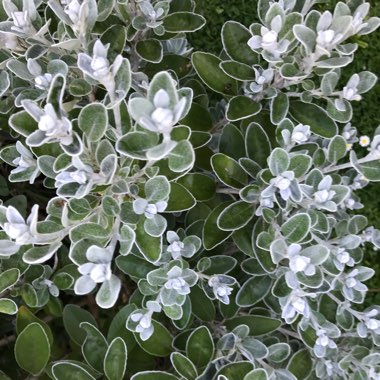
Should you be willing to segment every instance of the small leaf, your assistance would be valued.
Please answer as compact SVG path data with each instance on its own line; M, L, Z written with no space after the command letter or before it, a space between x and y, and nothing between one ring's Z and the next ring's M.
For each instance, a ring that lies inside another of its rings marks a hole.
M231 202L225 202L218 205L209 215L205 221L203 229L203 243L206 250L210 250L214 248L225 240L230 236L232 232L220 230L217 225L217 220L219 216L224 210Z
M187 356L196 367L197 368L202 368L206 366L212 359L214 354L214 345L212 337L210 332L207 327L201 326L194 330L189 337L186 346L186 352Z
M19 269L15 268L11 268L7 270L6 270L0 274L0 294L6 290L14 285L18 280L20 276L20 272Z
M254 64L258 63L258 55L253 52L248 46L248 41L252 36L251 32L243 25L237 22L233 21L227 21L222 28L222 40L223 46L228 55L233 59L251 66Z
M31 323L21 332L16 341L15 348L15 358L20 367L26 371L34 375L38 375L45 367L49 360L50 354L50 346L48 338L43 328L37 323Z
M187 357L182 354L178 352L173 352L170 358L173 366L176 371L179 375L183 377L187 380L194 380L197 376L197 372L196 368L192 362Z
M281 320L276 319L257 315L250 315L246 316L241 316L232 318L225 321L226 327L231 331L236 327L240 325L244 324L248 326L250 330L250 335L255 336L265 335L269 333L278 329L282 324Z
M86 332L79 326L83 322L87 322L96 327L96 322L93 316L89 312L82 308L76 305L69 304L64 307L63 313L63 323L66 331L69 335L72 340L79 345L82 345L86 338Z
M254 211L253 207L249 204L243 201L238 201L228 206L219 216L217 220L217 224L220 229L226 231L232 231L237 230L245 226L251 220L254 215Z
M328 138L332 138L338 134L337 124L328 116L325 110L318 106L314 104L310 103L306 103L299 101L291 101L290 104L290 113L295 120L300 123L306 125L310 126L312 132L322 137Z
M346 155L347 149L346 141L343 137L338 135L333 138L330 142L328 148L328 158L329 162L334 163L338 161Z
M196 200L193 196L185 187L178 183L172 182L171 185L171 189L170 193L167 207L164 212L175 212L184 211L192 208L196 204Z
M127 359L127 347L125 343L122 338L118 337L111 342L105 355L104 362L104 372L108 380L122 380L126 369Z
M201 15L190 12L177 12L167 15L164 19L163 25L166 31L171 33L192 32L196 31L202 28L206 23L206 19Z
M278 176L279 175L285 171L288 170L290 163L290 159L288 153L284 150L280 148L275 148L272 152L269 158L269 168L271 172L274 176Z
M213 155L211 159L211 164L214 171L217 176L222 182L228 186L238 189L243 188L248 182L248 177L246 173L236 161L232 158L222 153L218 153Z
M168 356L173 351L172 346L172 342L173 338L167 329L164 325L152 319L152 322L154 329L152 336L148 339L144 341L141 340L138 333L135 334L136 339L141 348L148 353L155 356L162 357Z
M292 243L296 243L302 241L307 235L310 229L311 225L311 220L308 214L300 213L293 216L287 221L282 225L281 230L288 242Z
M171 171L178 173L183 172L187 170L191 169L194 163L195 157L193 148L190 142L185 140L179 142L173 150L169 153L168 158L168 164Z
M255 115L260 112L262 107L261 104L256 102L250 98L242 95L239 95L232 98L229 103L226 112L226 118L230 121L235 121L245 119Z
M92 375L79 365L73 363L65 362L59 362L54 364L52 368L52 372L54 379L59 380L96 380Z
M83 355L87 362L89 364L95 369L99 371L103 371L103 360L106 353L108 347L107 343L105 339L98 329L92 324L87 322L81 322L79 326L86 332L86 338L82 346L82 351Z
M143 59L149 62L157 63L161 61L163 56L163 50L162 45L160 41L156 39L147 39L139 41L138 41L136 45L136 51L139 56Z
M6 298L1 298L0 301L0 313L6 314L8 315L12 315L16 314L18 310L18 306L17 305L13 300Z
M91 103L82 108L78 118L78 125L80 129L84 132L84 134L89 141L94 142L99 141L103 136L107 128L108 124L108 115L105 106L100 103Z
M219 67L221 60L217 57L209 53L195 52L192 56L193 65L197 73L204 83L213 90L219 93L229 95L236 95L238 90L238 82L230 77Z
M254 305L264 298L265 296L271 288L272 280L269 276L252 276L249 280L245 282L238 292L236 298L236 303L241 307L249 307Z
M271 100L270 105L270 118L272 123L276 125L280 124L281 122L286 116L288 112L289 108L289 98L286 94L282 92L278 92L276 96Z

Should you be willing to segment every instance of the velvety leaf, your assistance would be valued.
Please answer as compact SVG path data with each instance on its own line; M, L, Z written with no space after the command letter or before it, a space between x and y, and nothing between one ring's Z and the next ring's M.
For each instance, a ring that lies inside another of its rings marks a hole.
M104 372L108 380L122 380L126 369L127 361L127 347L125 343L122 338L118 337L111 342L105 355L104 362Z
M173 352L171 355L171 362L174 368L179 375L183 377L187 380L194 380L197 376L197 372L196 368L192 362L185 356L182 354L178 352Z
M246 316L240 316L229 319L225 321L226 327L230 330L234 329L237 326L244 324L248 326L250 330L250 335L257 336L264 335L276 330L280 327L282 323L280 320L272 318L256 315L250 315Z
M238 90L238 82L226 74L224 72L219 66L221 62L221 60L213 54L200 52L195 52L192 56L192 62L195 69L197 73L204 83L213 90L219 93L230 95L236 95Z
M196 203L194 196L185 187L178 183L172 182L171 185L171 189L167 209L166 207L165 212L175 212L187 210L192 208Z
M89 141L94 142L99 141L103 136L107 128L108 124L108 118L107 111L104 105L100 103L91 103L82 108L78 118L78 123L79 127L83 132L86 137Z
M271 150L271 146L270 141L264 129L259 124L255 123L251 123L248 127L246 133L245 140L245 144L247 156L258 164L263 168L267 166L267 158L269 157Z
M48 338L43 328L37 323L30 323L19 335L15 344L15 357L18 365L26 371L34 375L38 375L45 367L48 362L50 355L50 346Z
M206 23L206 19L201 15L190 12L176 12L170 14L164 18L164 22L163 24L166 32L176 33L185 32L193 32L198 30L202 28Z
M163 56L163 50L162 45L160 41L156 39L147 39L139 41L138 41L136 45L136 51L140 57L147 61L155 63L157 63L161 61Z
M179 178L177 182L186 188L194 197L198 201L205 201L211 199L215 194L216 184L214 180L210 176L200 173L192 173L186 175Z
M59 380L71 380L75 378L77 380L95 380L95 377L94 377L82 367L76 364L67 362L59 362L54 364L52 368L52 372L54 379Z
M333 120L328 116L325 110L318 106L314 104L301 102L302 101L291 101L290 104L290 113L295 120L300 123L305 125L309 125L313 133L326 138L332 138L338 133L337 126Z
M272 279L268 276L253 276L247 280L239 290L236 297L236 303L241 307L249 307L254 305L264 298L270 289L272 284Z
M251 117L251 116L255 115L260 112L262 107L261 104L256 102L250 98L242 95L239 95L232 98L229 103L226 112L226 118L230 121L235 121L240 120Z
M226 231L232 231L237 230L245 226L251 220L254 215L254 208L249 204L243 201L238 201L228 206L219 216L217 220L217 224L220 229Z
M295 215L290 218L282 225L281 230L288 242L292 243L296 243L301 241L305 238L308 233L310 229L311 224L311 220L308 214L300 213Z
M201 326L194 330L189 337L187 343L186 348L186 352L187 356L196 367L197 368L201 368L206 366L213 357L214 353L214 345L212 337L210 332L207 327Z
M233 59L251 66L254 64L258 63L258 55L251 50L248 46L248 41L252 36L249 30L243 25L237 22L233 21L228 21L223 25L222 32L222 40L223 46L228 55Z

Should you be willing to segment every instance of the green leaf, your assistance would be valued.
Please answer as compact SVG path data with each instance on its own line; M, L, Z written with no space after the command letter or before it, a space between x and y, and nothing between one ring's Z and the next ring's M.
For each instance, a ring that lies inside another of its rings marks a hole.
M370 181L376 182L380 181L380 161L379 159L375 159L372 161L367 162L359 164L356 155L355 151L351 151L350 154L350 159L351 163L357 171L365 177Z
M213 126L213 122L209 111L205 108L197 103L193 102L189 111L187 115L181 120L181 124L187 125L194 131L202 131L207 132L211 130Z
M131 132L124 135L116 142L116 148L117 152L132 158L146 160L146 152L150 149L156 146L158 142L158 134L144 131L144 132L137 131L135 132Z
M245 119L255 115L260 112L262 107L261 104L256 102L252 99L246 96L239 95L232 98L229 103L227 107L226 114L226 118L230 121L235 121Z
M28 136L37 129L38 129L38 125L35 119L31 116L25 111L20 111L20 112L12 114L9 120L9 124L15 131L23 136L27 137Z
M136 45L136 51L139 56L143 59L149 62L157 63L161 61L163 56L163 49L162 45L160 41L152 38L153 39L149 39L138 41Z
M118 24L110 26L101 36L100 39L104 45L109 43L110 45L108 51L107 57L113 61L117 55L122 54L125 46L126 36L126 28L122 25L116 25ZM110 7L110 0L103 0L109 5ZM98 5L99 7L99 2Z
M212 198L215 194L216 184L214 180L209 176L205 174L199 173L193 173L180 177L177 182L186 188L194 197L198 201L206 201Z
M231 331L236 327L240 325L244 324L248 326L250 330L250 335L254 336L258 336L267 334L276 330L280 327L282 323L281 320L276 319L263 316L255 315L249 315L245 316L240 316L229 319L225 321L225 326Z
M127 353L131 352L136 345L136 341L133 334L130 330L126 329L126 322L129 316L137 307L133 304L129 304L121 308L117 314L113 318L109 327L107 335L107 341L110 342L117 338L122 338L127 346Z
M107 110L103 104L99 103L90 103L81 109L78 119L78 124L79 128L83 131L84 135L88 140L92 142L96 142L100 140L104 135L108 126L108 117Z
M156 268L154 265L140 257L133 254L129 254L125 256L118 256L116 259L116 264L120 270L132 277L139 279L147 278L146 277L148 273Z
M96 240L100 240L105 239L109 236L109 234L103 227L96 223L88 222L87 223L83 223L76 226L70 230L70 237L73 242L79 241L80 239L84 238L88 238L92 237Z
M8 315L12 315L16 314L18 310L18 306L17 305L13 300L7 298L4 298L0 299L0 313L6 314Z
M127 347L125 343L122 338L116 337L110 344L104 358L104 372L108 380L122 380L126 369L127 359Z
M259 124L255 123L251 123L248 127L246 132L245 139L245 144L247 156L258 164L263 168L267 166L267 158L269 157L271 150L271 146L269 138L264 129Z
M312 164L312 158L308 155L302 154L298 154L293 156L292 156L290 160L289 170L294 172L296 178L298 178L304 176L309 170Z
M233 59L251 66L254 64L258 63L258 55L251 50L248 46L248 41L252 36L251 32L243 25L237 22L233 21L227 21L222 28L222 40L223 46L228 55Z
M192 362L187 357L182 354L178 352L173 352L170 357L172 365L178 374L183 377L187 380L194 380L197 376L197 372L196 368Z
M258 368L253 370L247 374L246 375L243 380L268 380L268 376L267 372L263 369L262 368Z
M16 328L17 334L21 334L21 333L26 327L32 323L38 323L44 330L44 331L48 338L50 345L54 344L53 343L53 335L51 330L47 323L35 316L32 311L29 310L26 306L22 305L21 305L18 310L16 320Z
M96 322L93 316L89 312L82 308L76 305L69 304L64 307L63 313L63 323L66 331L74 342L79 345L82 345L86 338L86 332L79 326L83 322L87 322L95 326L96 326Z
M209 330L206 326L200 326L193 331L189 337L187 341L186 348L186 352L187 356L196 367L197 368L202 368L206 366L212 359L214 355L214 343L211 334Z
M347 151L347 144L345 139L341 136L337 135L330 142L328 148L328 161L332 163L335 163L345 156Z
M317 37L315 32L311 29L304 25L299 24L301 25L294 25L293 30L295 37L299 40L306 50L306 54L308 55L312 53L314 51Z
M180 173L185 171L191 169L194 163L195 157L194 151L192 146L190 142L185 140L179 142L173 150L169 153L168 158L168 166L173 172Z
M202 288L198 286L195 286L191 288L191 293L189 294L191 302L193 314L198 318L203 321L213 321L215 318L215 314L216 312L214 304L207 296Z
M255 73L251 66L231 60L229 61L224 61L220 63L220 66L223 71L228 75L237 80L244 81L251 81L255 80Z
M54 364L52 368L52 372L54 379L59 380L95 380L95 377L94 377L82 367L76 364L67 362L59 362Z
M328 138L332 138L338 134L338 129L336 124L328 115L326 111L322 108L314 104L310 103L306 103L299 101L291 101L290 104L290 113L293 118L298 122L305 125L309 125L312 132L322 137Z
M148 261L153 262L157 261L161 255L161 251L162 237L153 237L149 235L145 232L144 225L144 220L141 218L136 227L136 245L139 250Z
M160 371L143 371L145 372L140 372L136 374L131 377L131 380L178 380L178 377L169 373Z
M245 149L245 145L244 138L240 130L233 124L229 123L230 124L225 125L220 136L219 143L219 153L223 153L232 158L236 160L246 156Z
M82 346L82 351L83 355L87 362L89 364L95 369L100 372L103 370L103 360L107 351L108 347L107 343L105 339L98 329L92 324L87 322L81 322L79 326L86 332L86 338Z
M91 93L92 89L92 87L87 81L83 79L77 78L70 82L69 89L69 93L74 96L80 97L85 96Z
M15 346L15 357L19 366L26 371L34 375L38 375L45 367L49 360L50 354L50 346L48 338L43 328L37 323L31 323L21 332L16 341Z
M169 182L165 176L160 175L155 177L148 180L145 184L145 189L146 199L149 201L156 202L164 200L169 196L170 190L171 187Z
M221 181L228 186L238 189L243 188L248 182L248 178L247 174L236 161L232 158L222 153L218 153L213 155L211 159L211 163L213 170L219 179Z
M270 105L270 118L272 123L276 125L280 124L281 122L286 116L288 112L289 108L289 98L286 94L282 92L278 92L276 96L271 100Z
M224 376L229 380L239 380L243 379L244 376L254 368L253 364L247 361L243 361L239 362L229 363L221 368L217 374L219 376Z
M269 158L269 168L271 172L274 176L278 176L279 175L285 171L288 170L290 163L290 158L287 152L281 148L275 148L272 152Z
M226 231L232 231L237 230L245 226L251 220L254 215L254 208L249 204L243 201L239 201L232 204L225 208L219 216L217 220L217 224L219 229Z
M203 243L206 250L210 250L214 248L220 244L230 236L232 232L220 230L217 225L217 220L219 216L224 210L231 202L225 202L218 205L209 215L205 221L203 229Z
M171 33L192 32L196 31L202 28L206 23L206 19L201 15L190 12L177 12L167 15L164 19L163 25L166 31Z
M243 285L238 292L236 298L236 303L241 307L249 307L254 305L264 298L265 296L271 288L272 280L269 276L251 276Z
M168 204L164 212L176 212L188 210L195 206L196 202L194 197L185 187L178 183L171 182L171 189Z
M195 69L197 73L204 83L214 91L222 94L231 95L236 95L238 90L238 82L227 75L220 67L221 60L213 54L200 52L195 52L192 56L192 62Z
M160 357L164 357L169 355L173 351L172 347L172 343L173 337L164 325L152 319L152 323L154 328L154 332L148 340L144 341L141 340L138 333L134 334L138 343L143 350L152 355Z
M15 268L11 268L7 270L6 270L0 274L0 294L6 290L14 285L18 280L20 276L20 272L19 269Z
M313 364L311 359L309 350L305 349L297 352L293 355L289 362L288 367L287 369L298 379L306 379L312 370Z
M307 235L310 229L311 225L311 220L309 215L305 213L300 213L293 216L286 222L282 225L281 230L285 237L288 242L292 243L296 243L302 241Z

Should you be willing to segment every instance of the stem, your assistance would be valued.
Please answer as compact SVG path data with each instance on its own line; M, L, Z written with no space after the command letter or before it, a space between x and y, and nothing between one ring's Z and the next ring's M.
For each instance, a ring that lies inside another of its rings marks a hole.
M292 337L298 340L302 340L298 333L282 328L279 328L278 331L290 337Z
M341 170L346 169L352 168L353 166L350 161L348 163L337 165L323 169L322 170L323 173L328 173ZM374 161L379 160L379 158L374 158L373 156L369 155L357 161L358 164L361 164Z

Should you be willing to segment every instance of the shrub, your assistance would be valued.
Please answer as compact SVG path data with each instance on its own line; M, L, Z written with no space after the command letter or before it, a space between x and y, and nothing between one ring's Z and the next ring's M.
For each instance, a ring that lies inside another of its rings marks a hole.
M380 181L380 128L376 129L368 150L357 149L357 129L351 125L352 104L375 85L377 77L367 70L354 74L341 86L341 76L357 50L356 36L368 35L380 25L380 18L368 17L369 4L358 0L337 3L333 12L315 10L313 1L258 1L258 22L248 28L235 21L227 21L222 28L223 52L219 57L208 52L192 52L184 33L198 30L206 23L191 0L117 2L100 0L34 2L5 0L0 13L1 66L0 85L4 146L0 153L4 171L0 189L5 202L0 206L0 303L3 353L1 361L4 379L40 378L45 379L196 379L200 380L301 379L377 379L380 375L380 306L361 309L368 287L363 283L374 275L374 270L362 265L364 246L380 247L380 235L357 210L363 207L356 192L371 182ZM210 105L209 92L217 102Z

